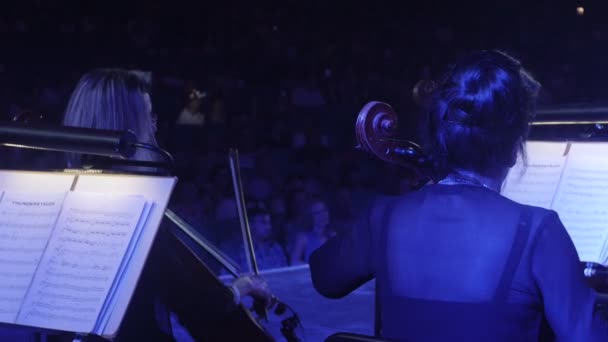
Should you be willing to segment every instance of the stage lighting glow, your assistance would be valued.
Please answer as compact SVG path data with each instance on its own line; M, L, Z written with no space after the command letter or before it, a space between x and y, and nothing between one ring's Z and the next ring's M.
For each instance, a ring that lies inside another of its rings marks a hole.
M578 7L577 8L577 14L580 16L584 15L585 11L584 7L580 6Z

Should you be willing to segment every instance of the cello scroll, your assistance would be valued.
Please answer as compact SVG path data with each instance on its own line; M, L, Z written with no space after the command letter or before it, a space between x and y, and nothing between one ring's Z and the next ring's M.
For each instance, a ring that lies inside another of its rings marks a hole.
M435 174L439 171L438 164L428 155L424 152L423 148L414 142L395 138L398 126L398 118L396 113L390 105L382 102L374 101L366 104L359 113L355 126L356 137L358 142L357 148L361 149L374 155L384 161L402 166L416 175L419 179L424 180L435 179Z

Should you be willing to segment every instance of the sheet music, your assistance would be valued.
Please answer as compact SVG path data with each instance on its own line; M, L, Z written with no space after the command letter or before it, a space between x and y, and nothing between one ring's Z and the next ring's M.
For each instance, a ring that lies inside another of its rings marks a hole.
M0 280L0 321L7 323L15 323L18 312L35 272L59 214L66 192L42 194L9 192L3 192L2 199L0 203Z
M528 155L528 165L524 166L521 160L511 169L506 179L501 193L506 197L520 203L530 205L547 208L551 208L552 203L556 189L560 181L566 160L566 158L560 155L551 157L546 155L540 157Z
M132 175L88 174L82 174L79 178L74 191L101 192L113 195L119 195L141 194L148 202L153 203L137 243L134 248L126 270L123 275L114 295L107 314L109 318L105 324L103 319L99 319L104 326L103 333L104 338L111 339L115 337L121 325L131 299L158 231L161 221L172 191L177 181L175 177L140 176Z
M561 184L556 194L554 202L554 207L572 239L582 261L598 262L604 264L604 260L600 259L608 233L608 158L571 155L564 171Z
M94 333L101 336L110 319L110 314L114 309L118 303L118 297L113 295L118 289L126 272L134 251L139 242L145 226L147 224L149 215L153 207L153 203L146 202L144 207L142 216L138 224L133 237L127 249L126 256L121 263L115 280L110 290L109 300L105 304L101 311L100 316L101 318L98 322L98 324L95 328Z
M145 201L142 196L123 196L70 192L67 197L54 232L18 316L17 322L21 324L63 330L87 333L93 330L101 310L142 213Z

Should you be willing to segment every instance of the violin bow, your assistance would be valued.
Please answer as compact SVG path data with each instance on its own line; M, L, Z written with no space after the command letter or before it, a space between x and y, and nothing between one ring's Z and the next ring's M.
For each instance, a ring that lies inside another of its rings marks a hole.
M250 272L256 275L260 275L255 255L252 237L247 215L246 206L240 173L239 155L237 148L232 148L229 152L230 165L234 189L241 228L242 233L245 244L245 253ZM294 342L298 342L302 340L295 334L295 326L301 325L299 317L292 308L279 300L273 295L272 301L276 304L278 303L287 308L293 313L292 317L284 321L285 323L295 325L293 326L284 327L281 331L287 341ZM268 316L266 308L260 308L261 315L266 321Z
M232 177L237 207L241 228L241 230L245 244L244 248L246 257L248 263L249 271L255 275L259 275L259 271L255 255L252 237L247 215L245 199L241 180L239 158L238 150L235 147L229 150L229 158ZM264 319L267 319L267 312L265 308L259 310L260 311Z
M250 272L258 276L259 271L253 245L252 237L247 215L246 208L240 173L239 155L238 150L233 148L229 152L229 158L233 184L240 223L243 240L245 243L245 253Z

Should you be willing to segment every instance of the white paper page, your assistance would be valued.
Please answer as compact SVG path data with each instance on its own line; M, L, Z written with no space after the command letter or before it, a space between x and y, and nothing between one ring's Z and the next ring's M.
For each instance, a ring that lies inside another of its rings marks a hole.
M608 143L604 142L572 142L569 152L570 155L583 156L608 156Z
M567 147L568 142L558 142L536 141L527 141L525 145L526 153L528 157L536 158L541 157L550 157L563 156Z
M142 213L145 201L141 196L111 196L99 194L70 192L67 197L53 234L16 321L20 324L53 329L87 333L92 331Z
M143 231L148 219L149 215L154 203L147 202L144 207L144 210L130 243L125 254L125 257L121 263L120 267L108 295L108 299L102 309L98 323L93 332L95 335L102 335L110 319L110 316L118 303L118 297L116 293L128 268L128 266L132 258L133 253L140 240Z
M44 193L39 194L31 193L20 193L6 191L2 197L0 204L0 321L6 323L15 323L19 309L39 263L60 211L66 192Z
M564 142L545 142L531 141L526 144L527 165L525 165L520 155L516 164L509 172L501 191L502 195L519 203L547 208L550 208L556 190L559 183L566 159L563 155L568 144Z
M604 263L600 257L605 241L608 236L608 158L601 158L571 154L563 174L561 184L556 194L554 205L554 210L558 212L560 218L574 243L581 261Z
M110 338L116 334L119 328L133 294L154 240L168 202L169 198L177 179L173 177L157 177L151 176L88 174L80 176L75 191L101 192L119 195L141 194L149 201L154 203L138 243L135 247L131 260L116 293L117 301L103 334L104 337Z
M528 160L528 165L524 167L521 163L516 164L508 174L501 192L503 196L519 203L541 207L550 209L555 192L559 184L566 159L565 157L558 156L553 158L547 157L536 158Z

